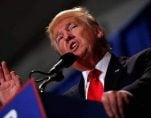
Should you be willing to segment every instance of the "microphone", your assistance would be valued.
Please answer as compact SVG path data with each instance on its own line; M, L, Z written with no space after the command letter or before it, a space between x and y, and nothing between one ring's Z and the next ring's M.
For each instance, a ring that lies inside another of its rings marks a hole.
M48 71L48 74L51 75L55 73L57 73L61 71L65 68L69 67L70 66L76 61L77 57L77 56L72 53L68 52L70 53L67 53L61 56L57 63Z

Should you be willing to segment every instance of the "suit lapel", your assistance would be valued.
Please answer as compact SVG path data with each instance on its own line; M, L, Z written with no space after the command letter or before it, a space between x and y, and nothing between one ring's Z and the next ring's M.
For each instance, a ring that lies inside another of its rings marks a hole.
M83 98L81 99L85 99L85 93L84 89L85 91L84 86L84 80L81 73L77 73L80 75L78 77L82 78L79 80L81 81L77 83L71 88L66 92L64 94L65 96L69 96L80 99Z
M127 75L125 69L127 68L123 66L117 57L116 57L112 54L111 58L107 71L105 78L105 86L104 84L105 91L112 90L110 89L115 90L120 89L122 86L121 81L124 80L124 79L126 76Z

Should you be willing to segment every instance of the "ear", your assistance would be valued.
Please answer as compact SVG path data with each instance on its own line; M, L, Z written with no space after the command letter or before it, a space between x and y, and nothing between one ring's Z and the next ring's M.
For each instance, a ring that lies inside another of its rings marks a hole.
M100 38L104 37L104 32L100 27L96 27L96 34L97 38Z

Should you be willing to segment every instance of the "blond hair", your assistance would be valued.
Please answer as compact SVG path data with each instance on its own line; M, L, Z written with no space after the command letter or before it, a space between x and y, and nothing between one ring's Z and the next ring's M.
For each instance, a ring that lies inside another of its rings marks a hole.
M88 25L98 25L98 23L97 23L95 18L91 15L87 9L83 7L74 7L74 8L67 10L65 10L60 12L54 17L50 23L47 28L47 32L49 36L49 37L51 40L52 42L53 36L53 29L60 19L62 19L72 16L86 22Z

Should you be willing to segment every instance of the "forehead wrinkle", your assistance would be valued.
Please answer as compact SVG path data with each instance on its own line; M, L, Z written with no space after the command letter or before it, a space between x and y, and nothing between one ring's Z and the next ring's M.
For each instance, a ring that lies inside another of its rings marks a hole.
M64 17L66 18L62 17L56 21L53 27L54 31L53 29L53 35L54 33L53 38L57 36L59 33L59 31L56 32L56 28L57 30L62 28L59 27L64 27L64 25L66 30L67 26L69 26L69 24L74 23L79 23L83 21L79 19L81 18L77 17L73 17L73 16L68 17L70 16L66 17ZM55 33L56 33L56 34L55 35Z
M78 12L71 12L73 11L65 13L60 14L53 19L51 29L54 29L55 25L59 24L57 23L63 20L61 19L67 19L72 17L73 18L83 17L82 16L84 17L84 14L80 12L76 11Z

